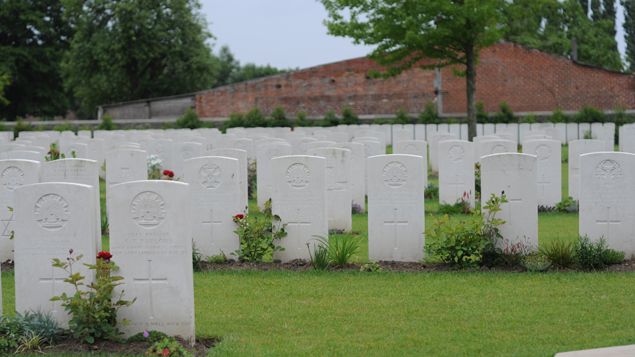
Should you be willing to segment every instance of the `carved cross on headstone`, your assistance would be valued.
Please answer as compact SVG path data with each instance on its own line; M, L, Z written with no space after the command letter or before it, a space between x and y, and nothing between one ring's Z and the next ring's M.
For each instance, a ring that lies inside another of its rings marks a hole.
M409 222L406 220L398 218L399 214L399 210L396 206L393 210L393 216L391 220L386 220L383 222L385 226L392 226L393 253L393 257L397 258L395 253L399 252L398 235L398 226L407 226Z
M616 218L611 219L611 207L606 207L606 219L602 219L596 220L596 224L601 225L606 225L606 234L605 238L608 239L610 238L610 234L611 226L614 225L616 226L621 224L621 220L615 219Z
M165 284L169 283L167 278L152 277L152 260L147 260L147 272L146 276L138 278L134 278L133 282L137 284L148 284L148 301L150 313L149 317L152 321L155 317L154 310L154 301L153 286L156 284Z
M523 199L518 197L513 197L513 195L509 195L507 198L507 203L509 206L507 212L508 210L508 216L507 223L511 223L513 219L515 219L517 215L514 214L516 207L521 206L523 202ZM517 217L521 219L523 217Z
M549 178L542 174L539 178L537 182L541 190L540 189L539 195L540 197L544 197L545 195L545 188L552 183L549 179Z
M201 223L210 225L210 236L214 238L214 225L219 225L223 223L221 220L215 219L214 213L214 209L210 209L209 214Z
M57 294L57 290L56 287L58 287L57 284L63 284L65 279L65 278L60 277L56 277L55 274L56 269L55 267L51 267L51 273L49 277L44 277L39 279L39 283L44 283L51 284L50 296L51 298ZM54 314L58 311L56 311L56 306L55 302L51 301L51 313Z
M12 209L8 209L9 213L10 213L8 217L3 219L0 219L0 236L5 237L10 237L11 235L10 225L13 220L13 217L14 213Z

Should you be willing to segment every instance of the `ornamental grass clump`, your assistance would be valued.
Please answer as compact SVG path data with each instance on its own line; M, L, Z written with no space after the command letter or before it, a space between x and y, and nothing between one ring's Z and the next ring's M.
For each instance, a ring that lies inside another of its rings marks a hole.
M112 254L105 251L99 252L95 264L82 264L95 273L94 282L86 283L85 278L81 273L74 271L74 265L80 262L82 255L74 256L72 248L67 258L63 260L57 258L53 260L53 267L64 270L69 276L63 281L72 285L75 292L71 295L64 293L58 296L54 296L50 301L59 301L61 305L70 315L69 328L72 337L84 343L93 344L99 340L117 340L122 335L117 326L117 310L132 305L136 299L125 301L123 289L118 295L114 296L115 287L122 285L123 277L111 274L119 269L112 260Z

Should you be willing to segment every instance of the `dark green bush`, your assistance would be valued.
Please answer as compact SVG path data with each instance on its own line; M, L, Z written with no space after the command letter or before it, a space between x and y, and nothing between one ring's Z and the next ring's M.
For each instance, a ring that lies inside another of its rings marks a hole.
M325 115L322 122L322 125L326 127L335 126L339 125L341 123L339 118L337 116L334 111L327 111Z
M186 112L182 116L177 119L175 124L176 128L187 128L192 129L201 128L203 125L194 109L188 108Z
M497 112L494 116L492 121L496 123L509 123L516 122L516 119L512 110L510 106L505 102L501 102L499 105L499 112Z
M246 114L245 115L243 119L244 123L243 127L266 127L267 122L265 117L262 113L258 108L254 108Z
M575 121L579 123L590 123L597 122L604 123L606 120L606 115L601 111L593 107L585 106L575 116Z
M566 123L570 121L570 117L564 114L560 109L556 109L552 114L549 120L550 122L555 123Z
M360 120L350 107L345 107L342 111L341 113L342 117L342 124L351 125L359 124Z
M100 124L97 128L99 130L114 130L116 129L116 125L114 124L113 119L109 114L105 114L104 116L103 114L102 120Z
M414 119L409 116L405 110L401 109L396 113L396 116L393 123L397 124L409 124L413 123Z
M602 269L612 264L618 264L624 260L624 253L608 248L605 239L602 238L596 242L593 242L587 237L583 235L575 246L576 255L578 264L583 270L595 270Z
M419 123L426 124L435 124L439 122L440 120L436 107L434 104L435 103L427 102L424 108L424 111L420 113L418 120Z
M568 198L565 198L560 202L556 204L555 209L557 211L563 213L574 213L578 212L578 202L571 197L566 197Z
M490 119L488 114L484 109L484 104L481 102L477 102L476 105L476 114L477 122L480 123L486 123L490 122Z
M66 131L70 131L74 133L77 133L77 127L72 124L68 123L62 123L64 124L59 124L54 126L53 129L55 131L62 132Z
M452 215L461 214L468 214L472 213L472 209L468 200L457 200L457 202L453 204L440 204L439 209L439 213L442 214Z
M271 114L271 121L270 126L275 127L290 127L291 123L287 117L285 112L283 108L281 107L276 107Z
M304 112L299 112L296 114L295 125L295 126L300 127L304 127L312 125L310 124L312 123L308 120L307 119L307 114Z
M245 127L244 115L241 113L231 113L228 120L224 122L223 127L223 131L226 131L227 128L241 127Z
M573 267L576 262L575 245L570 242L565 241L561 240L556 240L542 246L539 251L551 264L554 267L564 269Z
M435 185L430 183L425 189L424 195L425 199L434 200L438 199L439 197L439 190L438 186Z

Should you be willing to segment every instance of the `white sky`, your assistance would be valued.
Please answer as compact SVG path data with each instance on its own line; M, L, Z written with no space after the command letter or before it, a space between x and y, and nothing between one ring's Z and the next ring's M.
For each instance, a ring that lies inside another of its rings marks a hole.
M209 29L216 38L214 48L215 52L223 45L228 45L231 51L242 64L253 63L260 65L268 64L280 68L303 68L363 56L371 52L372 48L367 46L354 45L352 39L330 36L322 22L326 17L326 12L319 0L201 0L202 12L207 18ZM623 56L625 51L624 34L622 26L624 19L623 8L619 5L617 11L617 31L618 47Z

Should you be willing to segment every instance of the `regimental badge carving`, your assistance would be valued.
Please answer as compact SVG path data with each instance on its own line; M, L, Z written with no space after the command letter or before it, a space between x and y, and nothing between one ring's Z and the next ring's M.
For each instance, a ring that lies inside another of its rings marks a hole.
M390 162L384 167L382 176L385 184L391 188L398 188L404 185L408 177L407 172L407 168L403 164L399 162L394 161Z
M14 166L10 166L5 168L0 175L0 182L7 190L12 191L19 187L23 185L24 181L24 172L19 168Z
M548 145L540 144L536 149L536 153L538 160L544 160L548 159L551 155L551 149Z
M200 168L199 173L199 177L201 185L209 189L215 189L219 187L222 183L221 178L222 170L218 165L214 164L205 164Z
M291 187L299 189L307 187L309 183L310 179L310 172L309 168L305 165L301 163L296 163L289 166L286 173L286 178L287 182Z
M140 226L146 228L153 228L157 226L165 219L166 215L165 201L163 199L159 194L149 191L139 193L132 201L130 208L133 220Z
M465 151L463 147L459 145L454 145L450 147L448 152L450 160L455 163L463 161L463 160L465 156Z
M42 228L51 231L56 231L62 229L70 219L70 214L68 202L62 197L56 194L46 194L37 201L34 208L34 215L35 219Z
M600 162L597 166L595 170L595 177L600 179L609 180L614 180L622 177L623 173L622 169L619 163L614 160L608 159Z

